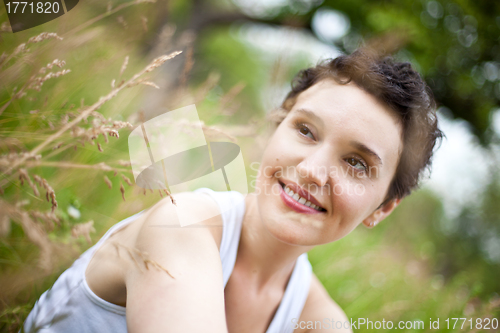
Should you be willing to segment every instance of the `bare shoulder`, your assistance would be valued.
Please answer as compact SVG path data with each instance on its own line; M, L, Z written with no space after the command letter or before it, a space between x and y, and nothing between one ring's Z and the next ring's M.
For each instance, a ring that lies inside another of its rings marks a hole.
M209 196L205 194L192 192L181 192L183 193L174 194L175 206L169 197L164 198L148 210L142 219L137 241L145 244L149 244L160 235L170 234L174 235L185 234L195 234L211 236L219 248L222 235L222 221L219 208L216 202ZM197 232L192 229L199 229Z
M313 273L309 294L300 317L300 318L293 323L295 329L293 333L320 332L340 332L347 333L352 331L347 323L349 323L347 316L337 303L331 298L326 290L318 279Z
M222 233L221 220L218 207L215 201L205 194L192 192L183 192L174 195L175 204L167 197L162 200L146 211L139 224L134 244L134 249L156 256L151 260L166 261L173 265L178 264L184 267L185 261L193 257L198 257L201 253L206 254L211 253L218 258L218 250Z
M139 252L144 260L134 260L125 275L125 281L127 293L127 325L130 332L148 332L169 331L198 332L202 330L206 332L227 332L225 325L223 280L219 249L219 241L214 237L221 233L219 209L209 196L199 193L180 193L175 195L176 205L166 198L148 210L140 223L133 248ZM184 227L180 222L184 219ZM191 318L198 318L194 322ZM207 215L213 218L206 219Z

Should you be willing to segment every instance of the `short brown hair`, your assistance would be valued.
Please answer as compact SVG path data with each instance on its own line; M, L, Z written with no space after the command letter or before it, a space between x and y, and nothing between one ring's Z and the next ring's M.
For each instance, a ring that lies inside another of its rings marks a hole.
M403 148L394 177L389 187L384 203L391 199L402 198L411 193L413 189L417 188L425 169L430 170L431 160L436 143L442 139L443 134L438 127L438 123L436 115L436 105L431 90L416 71L412 67L410 63L404 62L397 62L391 57L382 58L361 50L358 50L349 55L343 55L336 58L322 61L317 66L302 70L298 73L292 81L292 88L281 105L285 112L289 112L295 103L298 95L321 80L330 78L341 84L352 82L375 97L399 115L402 126L402 136Z

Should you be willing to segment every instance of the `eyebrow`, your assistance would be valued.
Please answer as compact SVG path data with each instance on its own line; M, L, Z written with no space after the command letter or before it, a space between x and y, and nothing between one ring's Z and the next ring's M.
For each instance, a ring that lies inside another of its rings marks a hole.
M306 116L310 117L321 124L323 126L324 126L324 122L322 118L316 115L314 112L307 109L306 109L300 108L302 109L296 109L295 111L296 113L300 113Z
M380 165L383 165L382 159L380 157L377 153L365 145L359 142L355 141L351 141L350 144L359 150L375 158Z

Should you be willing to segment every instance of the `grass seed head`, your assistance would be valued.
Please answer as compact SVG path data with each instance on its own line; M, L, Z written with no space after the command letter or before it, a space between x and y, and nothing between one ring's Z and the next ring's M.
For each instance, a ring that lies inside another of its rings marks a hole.
M104 176L104 180L107 185L109 188L110 190L112 187L112 183L107 176Z
M124 193L125 195L125 190L122 183L120 183L120 190L122 197L123 201L126 201L125 197Z

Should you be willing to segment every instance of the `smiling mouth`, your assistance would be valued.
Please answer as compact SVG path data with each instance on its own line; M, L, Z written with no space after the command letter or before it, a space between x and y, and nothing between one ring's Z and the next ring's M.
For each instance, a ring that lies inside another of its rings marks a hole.
M283 190L282 194L285 204L291 208L298 211L302 213L323 213L327 211L325 209L312 203L308 200L297 193L294 193L293 191L280 181L278 181Z

